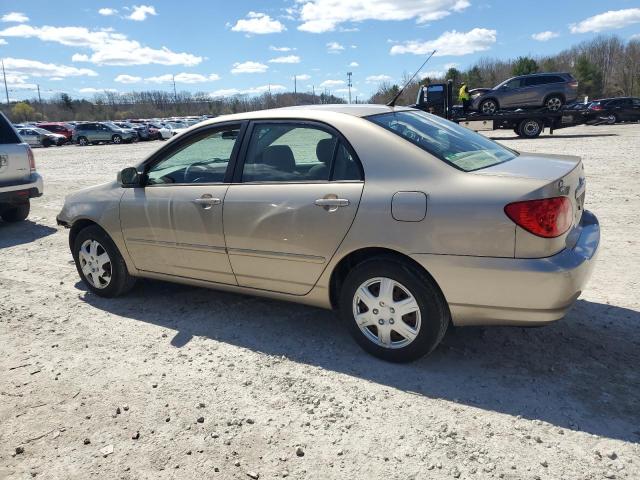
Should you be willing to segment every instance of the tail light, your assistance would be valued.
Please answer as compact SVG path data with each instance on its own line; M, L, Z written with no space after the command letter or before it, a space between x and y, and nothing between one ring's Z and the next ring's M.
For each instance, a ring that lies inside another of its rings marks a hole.
M573 208L570 201L567 197L554 197L554 198L531 200L512 203L507 205L504 210L507 216L519 226L531 233L538 236L546 238L552 238L557 237L563 234L571 227L573 220Z
M598 111L602 111L603 109L604 108L600 105L592 105L589 107L591 110Z
M32 173L36 171L35 159L32 150L28 145L27 148L27 153L29 161L30 171Z
M568 86L569 85L572 88L577 88L578 86L578 82L576 81L572 81L574 82L569 82Z

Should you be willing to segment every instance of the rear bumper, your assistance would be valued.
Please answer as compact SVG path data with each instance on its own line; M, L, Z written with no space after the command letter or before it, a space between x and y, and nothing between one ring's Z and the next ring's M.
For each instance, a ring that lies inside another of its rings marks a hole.
M458 325L511 325L530 326L544 324L563 318L582 292L592 272L598 252L600 237L600 229L597 217L586 210L582 215L580 236L573 248L568 248L557 254L547 258L525 259L418 254L411 256L427 269L438 283L450 307L453 324Z
M0 186L0 203L20 203L25 201L26 199L40 197L43 193L43 178L37 173L31 173L28 183L22 183L10 185Z

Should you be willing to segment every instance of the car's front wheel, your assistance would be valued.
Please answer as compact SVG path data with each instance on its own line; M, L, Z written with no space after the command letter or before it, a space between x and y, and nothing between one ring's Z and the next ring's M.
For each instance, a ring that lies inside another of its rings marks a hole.
M618 122L618 118L616 114L611 114L606 117L606 123L610 125L612 125Z
M362 348L373 355L388 361L397 362L406 362L415 360L431 352L440 342L446 331L450 316L447 304L440 291L431 278L411 265L391 258L380 257L362 262L350 271L343 284L340 297L340 314L351 334Z
M4 211L1 215L2 219L7 222L17 222L24 221L28 216L30 212L30 201L25 202L14 206Z
M80 137L78 137L78 145L83 146L85 146L89 145L88 139L86 137L82 136Z
M125 262L116 246L106 233L99 227L94 225L85 228L79 232L74 241L73 254L78 273L91 292L103 297L114 297L124 294L134 286L136 280L128 272Z
M499 108L498 103L493 99L489 99L482 101L479 106L479 112L485 114L490 115L495 113Z
M118 144L122 143L122 138L121 136L116 134L112 136L112 140L114 144Z

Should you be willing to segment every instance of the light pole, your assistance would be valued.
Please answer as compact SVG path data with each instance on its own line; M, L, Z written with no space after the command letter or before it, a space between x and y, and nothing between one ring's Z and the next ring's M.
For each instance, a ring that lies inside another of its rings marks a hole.
M351 91L352 83L351 79L352 75L352 72L347 72L348 80L348 103L351 104Z

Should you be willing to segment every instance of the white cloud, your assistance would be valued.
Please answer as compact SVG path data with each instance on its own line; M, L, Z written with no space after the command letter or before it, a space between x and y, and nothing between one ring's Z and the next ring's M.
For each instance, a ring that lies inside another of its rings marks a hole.
M0 38L0 45L6 45L9 43L5 40Z
M335 30L338 25L347 22L359 22L367 20L396 21L414 19L419 23L433 21L444 17L453 12L462 11L470 5L469 0L351 0L347 2L343 0L296 0L300 6L298 11L300 20L304 23L298 26L299 30L315 33L320 33Z
M444 65L444 69L448 70L451 68L457 68L460 66L459 64L454 62L449 62L451 63L447 63Z
M345 84L345 81L341 80L324 80L319 86L323 88L331 88L343 85Z
M326 44L327 50L330 53L339 53L344 50L345 50L345 47L337 42L333 41Z
M299 74L301 75L296 75L297 82L298 81L306 81L310 79L311 77L310 75L306 74Z
M48 79L50 80L48 81L60 81L65 80L61 77L52 77Z
M205 75L192 73L186 73L179 73L174 76L171 74L166 74L158 76L144 78L145 82L161 84L164 83L170 83L175 80L176 83L193 84L219 80L220 76L214 73L214 74Z
M640 33L636 33L638 34L634 34L629 37L629 40L640 40Z
M78 92L85 94L97 94L109 92L112 93L117 93L118 91L119 90L109 88L99 89L100 88L86 87L78 89Z
M369 83L377 83L391 81L392 77L388 75L382 74L378 75L373 75L366 77L366 82Z
M20 74L8 73L7 71L6 76L7 87L12 90L37 90L37 85L32 83L26 83L29 77L28 75Z
M118 13L118 11L117 9L109 8L100 8L98 11L99 14L105 16L112 16Z
M588 18L578 23L571 24L570 29L571 33L600 32L604 30L619 29L636 23L640 23L640 8L630 8L619 10L611 10Z
M263 73L268 70L268 66L264 64L257 62L251 61L247 61L242 63L238 62L234 63L232 68L231 73L235 74L246 73Z
M10 57L4 59L5 70L9 73L40 77L49 77L53 76L60 77L87 76L97 76L98 74L93 70L49 63L45 63L33 60L12 58Z
M423 71L419 73L419 77L420 79L429 78L435 79L444 78L446 74L445 71L433 70L429 71ZM448 67L444 66L448 69L449 68L455 68L455 66L453 67Z
M0 20L3 22L7 22L20 23L28 22L29 18L25 15L23 13L17 12L11 12L2 16Z
M157 13L154 6L147 5L142 5L138 6L132 6L132 12L127 18L131 20L138 21L142 21L146 20L147 16L151 15L155 16Z
M278 47L271 45L269 48L269 50L279 52L286 52L295 51L296 49L297 48L287 47Z
M133 76L125 74L122 74L115 77L114 81L119 83L128 84L138 83L138 82L142 81L142 78L138 76Z
M487 50L496 42L496 30L492 30L481 28L475 28L467 32L447 31L435 40L427 41L409 41L393 46L390 51L391 55L410 53L417 55L422 55L429 54L432 50L436 50L435 56L459 56Z
M274 58L269 60L269 63L282 63L293 64L300 63L300 57L295 55L289 55L287 56L283 56Z
M560 34L556 32L550 31L544 31L542 32L536 33L531 35L531 38L537 41L543 42L548 41L559 36Z
M268 92L275 93L285 91L286 87L282 85L277 84L265 85L242 90L233 88L231 89L224 89L216 90L209 95L214 98L226 97L240 95L258 95L263 94Z
M349 89L347 88L340 88L335 90L331 93L338 94L344 94L349 93ZM355 93L359 91L358 90L356 87L351 87L351 93Z
M257 12L248 12L246 19L239 19L231 29L232 31L243 32L250 34L262 34L279 33L287 29L280 21L272 19L269 15Z
M359 67L359 63L358 63L354 61L348 64L349 67Z
M71 60L74 62L89 62L90 60L89 56L85 54L82 54L76 53L72 55Z
M128 39L126 35L109 30L89 30L84 27L55 27L49 26L35 27L23 24L10 27L0 31L0 37L14 37L29 38L34 37L46 42L53 42L68 46L83 47L92 50L91 56L75 57L88 59L75 61L87 61L100 65L145 65L150 64L194 66L202 62L203 58L189 53L180 53L174 52L165 47L156 49L145 46L134 40Z

